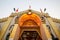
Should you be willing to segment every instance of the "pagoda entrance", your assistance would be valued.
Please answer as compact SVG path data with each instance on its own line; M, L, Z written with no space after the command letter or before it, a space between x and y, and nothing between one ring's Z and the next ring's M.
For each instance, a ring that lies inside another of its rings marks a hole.
M20 29L20 36L18 40L42 40L41 33L40 33L41 21L40 17L35 14L29 14L31 15L27 14L22 15L19 19L19 24L18 22Z

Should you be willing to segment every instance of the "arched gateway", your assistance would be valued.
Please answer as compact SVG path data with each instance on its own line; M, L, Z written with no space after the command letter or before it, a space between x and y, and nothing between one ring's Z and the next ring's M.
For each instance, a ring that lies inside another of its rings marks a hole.
M38 16L34 13L30 14L23 14L19 19L18 24L20 28L20 35L19 40L42 40L40 30L41 25L42 27L41 23L42 24L40 17Z

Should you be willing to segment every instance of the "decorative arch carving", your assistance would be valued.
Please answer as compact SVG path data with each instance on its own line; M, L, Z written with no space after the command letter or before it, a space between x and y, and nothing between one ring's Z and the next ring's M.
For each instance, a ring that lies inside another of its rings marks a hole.
M26 20L23 24L24 25L37 25L37 24L34 20L28 19L30 20Z

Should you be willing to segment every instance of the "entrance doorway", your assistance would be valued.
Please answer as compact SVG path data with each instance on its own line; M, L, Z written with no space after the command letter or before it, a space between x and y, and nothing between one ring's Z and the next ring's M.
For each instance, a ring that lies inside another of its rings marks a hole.
M38 33L35 31L24 31L21 36L22 37L18 39L20 40L42 40Z

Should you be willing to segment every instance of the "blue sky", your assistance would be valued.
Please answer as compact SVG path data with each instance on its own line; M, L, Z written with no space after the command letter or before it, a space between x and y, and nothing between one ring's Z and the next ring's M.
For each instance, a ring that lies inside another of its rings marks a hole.
M0 18L7 17L8 16L13 12L13 8L19 8L19 11L23 11L28 9L29 7L29 5L31 5L31 9L35 10L40 11L40 7L42 10L45 8L47 9L46 13L47 11L51 17L60 19L60 0L0 0Z

